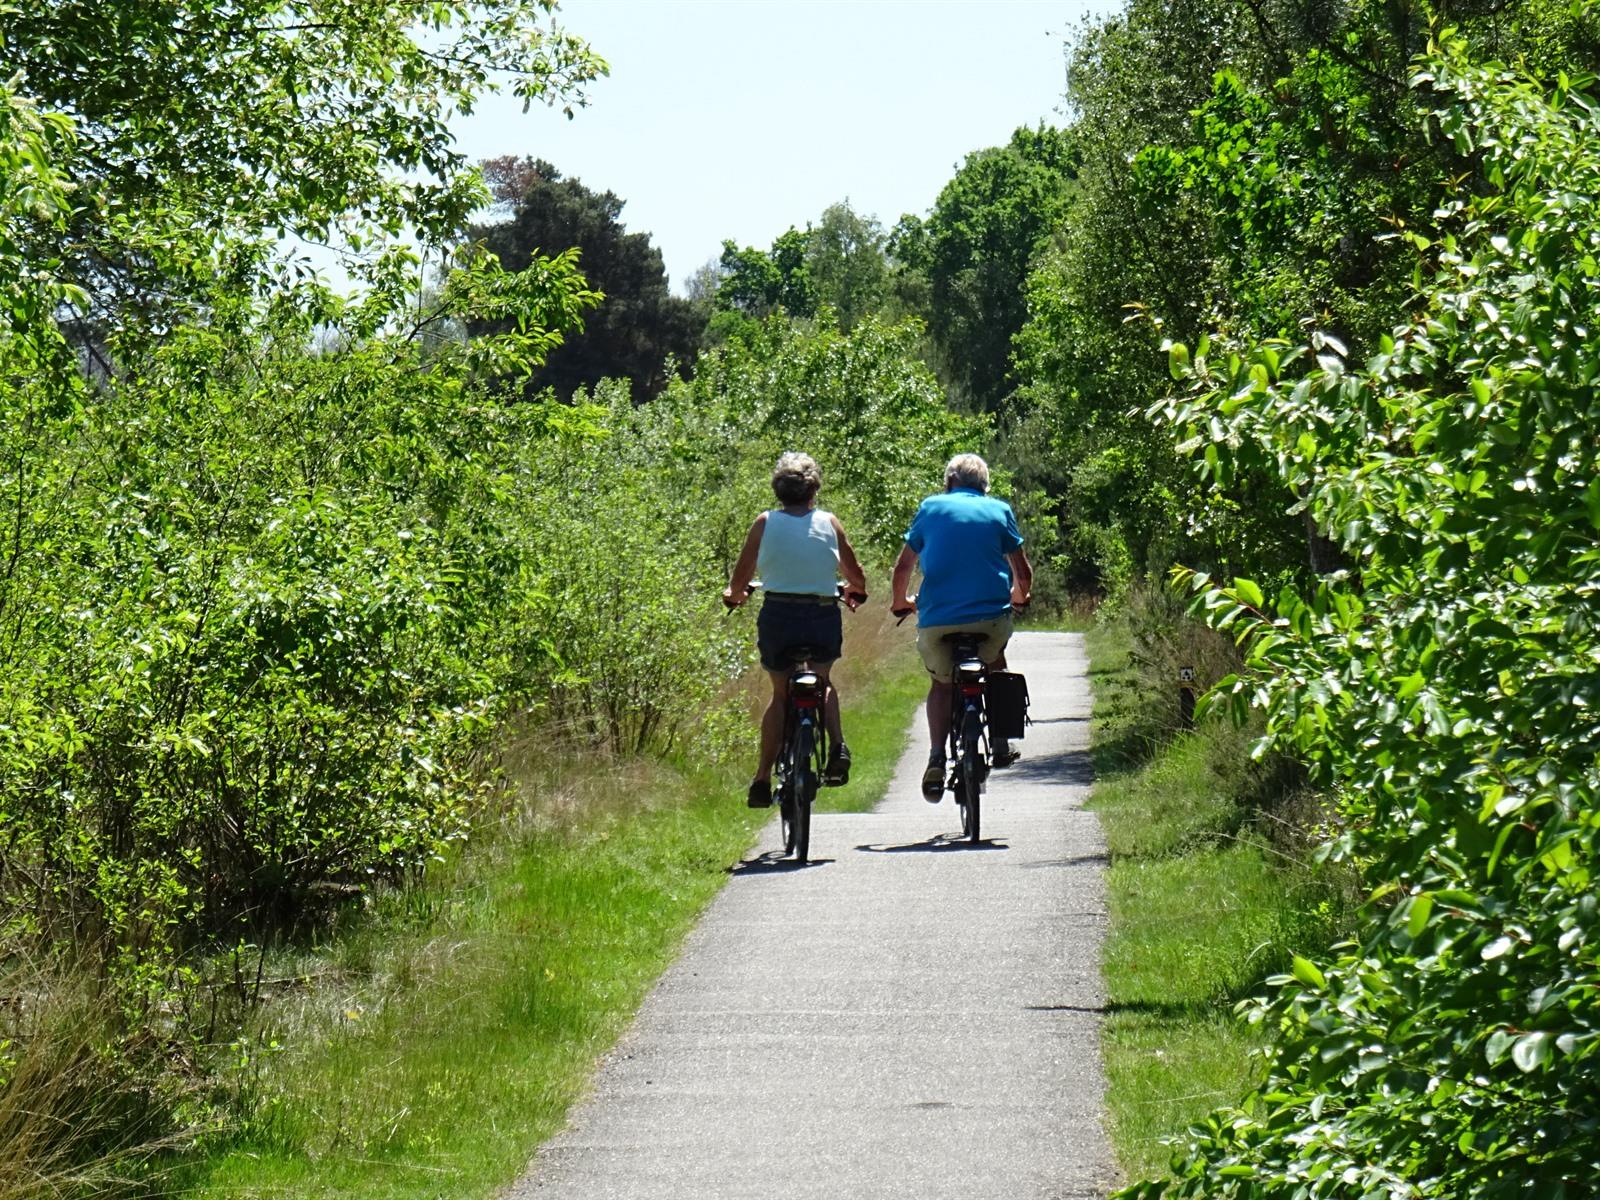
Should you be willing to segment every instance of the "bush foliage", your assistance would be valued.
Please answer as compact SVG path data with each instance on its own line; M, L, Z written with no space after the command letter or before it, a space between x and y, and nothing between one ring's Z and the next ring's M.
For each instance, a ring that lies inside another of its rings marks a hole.
M1320 527L1334 531L1352 567L1309 592L1288 588L1270 599L1254 581L1195 578L1201 608L1246 644L1250 669L1218 686L1219 701L1266 710L1266 746L1292 747L1340 799L1344 831L1326 852L1361 865L1373 885L1360 938L1321 964L1303 956L1249 1014L1275 1030L1267 1081L1238 1109L1214 1115L1174 1159L1172 1182L1138 1185L1127 1196L1294 1198L1553 1197L1590 1195L1600 1166L1596 938L1597 785L1600 538L1599 367L1587 336L1600 314L1600 127L1595 99L1563 77L1554 88L1472 61L1462 42L1446 37L1412 79L1432 132L1474 163L1470 185L1445 196L1432 238L1407 230L1420 295L1416 314L1354 362L1335 338L1172 346L1173 368L1192 388L1154 413L1184 432L1205 476L1224 480L1240 469L1271 469L1300 496Z
M539 709L621 750L670 747L748 657L739 628L718 619L717 592L750 518L767 503L765 477L778 447L813 445L864 544L883 550L904 525L945 455L979 426L947 415L927 372L902 354L911 329L805 333L780 321L708 360L697 381L637 410L619 386L578 407L495 398L506 348L488 340L430 346L410 328L348 337L317 351L312 335L349 314L314 286L259 301L218 293L209 323L114 347L129 369L94 392L48 409L39 383L5 391L31 440L15 446L6 482L21 518L8 532L1 751L7 908L45 941L97 931L118 957L168 967L186 931L281 925L316 887L413 870L465 832L477 750L500 717ZM555 320L588 301L580 283L561 261L531 269ZM443 302L474 299L462 274Z
M368 308L348 313L318 286L291 288L268 299L217 290L208 323L112 342L122 372L90 390L58 372L11 383L3 392L14 432L4 482L17 518L6 530L0 760L6 907L48 943L62 937L165 969L186 928L275 924L315 885L417 867L461 831L470 751L492 715L523 697L548 649L527 637L540 605L531 551L501 517L520 447L584 419L572 410L475 402L482 359L516 354L515 345L429 348L407 328L361 335ZM587 295L566 263L553 263L521 280L553 321L567 319ZM314 349L314 333L336 321L353 332L336 348Z
M200 1039L219 1035L203 978L209 954L305 926L337 898L414 875L470 833L506 724L623 753L716 747L715 706L754 655L747 625L724 619L717 597L750 520L771 501L766 475L781 448L807 448L824 463L831 503L869 555L883 557L952 452L981 445L987 426L948 415L938 385L914 355L919 329L865 320L850 333L757 321L651 404L636 409L619 381L561 402L522 385L598 301L567 252L509 272L475 247L452 252L436 284L424 274L485 194L431 116L412 138L394 128L350 162L329 62L319 64L316 127L331 176L360 168L347 213L313 183L318 163L294 167L301 190L273 189L274 157L256 189L191 207L181 139L130 120L86 107L73 119L29 98L53 66L110 78L171 20L134 4L124 31L139 45L110 44L80 22L57 31L0 8L0 35L26 55L28 72L0 85L0 700L0 965L36 962L41 980L79 976L102 1023L87 1032L83 1084L48 1096L8 1036L45 1044L31 999L0 1032L0 1107L72 1125L72 1098L150 1086L149 1112L96 1138L116 1156L203 1113L197 1090L159 1080L204 1073ZM347 30L363 69L410 71L405 83L464 100L499 70L525 95L571 99L600 66L577 40L533 27L554 5L509 0L489 6L432 5L478 62L439 61L412 41L386 42L399 9ZM278 221L293 230L349 232L361 291L342 297L275 246ZM237 82L211 53L221 8L194 0L179 38L219 87ZM53 1188L82 1155L44 1140L9 1165ZM263 3L258 39L300 56L326 31L279 26L287 7ZM445 172L437 186L410 188L385 171L422 162ZM381 116L403 102L362 77L359 105ZM425 251L393 242L400 219L416 220ZM96 182L92 155L110 146L119 170Z

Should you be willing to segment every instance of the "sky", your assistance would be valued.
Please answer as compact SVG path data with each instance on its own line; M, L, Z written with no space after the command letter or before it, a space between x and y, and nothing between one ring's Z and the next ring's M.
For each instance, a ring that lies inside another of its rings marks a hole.
M493 96L452 125L461 149L475 159L509 154L542 158L595 191L612 191L626 203L620 218L630 232L648 232L662 253L673 288L681 292L691 273L719 255L723 239L764 248L789 227L815 222L827 206L843 200L889 227L905 212L924 214L969 152L1006 142L1017 126L1062 122L1066 40L1092 6L1085 0L562 0L557 22L587 40L612 68L569 122L561 112Z

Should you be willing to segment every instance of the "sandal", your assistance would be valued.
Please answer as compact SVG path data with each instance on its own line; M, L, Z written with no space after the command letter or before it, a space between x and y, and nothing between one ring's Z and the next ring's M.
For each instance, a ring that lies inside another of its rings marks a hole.
M772 801L770 780L765 778L752 780L747 791L747 806L751 808L761 808L770 807Z
M945 762L942 756L935 758L931 758L924 772L921 785L924 798L930 803L939 803L945 789Z

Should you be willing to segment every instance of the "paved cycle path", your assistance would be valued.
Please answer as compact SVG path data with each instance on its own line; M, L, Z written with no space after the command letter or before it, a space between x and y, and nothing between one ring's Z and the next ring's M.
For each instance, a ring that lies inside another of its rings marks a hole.
M514 1200L643 1200L824 1197L1103 1200L1116 1179L1102 1129L1103 1083L1098 1044L1104 852L1097 819L1082 808L1091 780L1086 659L1079 634L1022 633L1014 640L1010 662L1029 677L1033 720L1018 764L992 776L983 806L981 846L959 843L960 816L950 797L931 807L919 795L926 740L920 713L885 799L871 813L814 815L810 866L778 860L782 837L774 820L707 912L597 1075L591 1095L507 1195Z

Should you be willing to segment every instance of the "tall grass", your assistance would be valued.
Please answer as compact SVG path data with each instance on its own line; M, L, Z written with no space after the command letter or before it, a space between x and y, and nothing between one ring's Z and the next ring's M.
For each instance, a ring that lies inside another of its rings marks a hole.
M1163 616L1163 600L1134 595L1120 617L1098 623L1088 638L1095 695L1095 808L1100 814L1110 853L1108 892L1112 925L1103 957L1110 1013L1104 1035L1112 1139L1122 1167L1131 1178L1160 1178L1169 1158L1162 1141L1239 1095L1256 1079L1259 1033L1233 1017L1233 1006L1286 965L1290 954L1326 946L1345 920L1349 901L1340 881L1313 867L1304 854L1319 810L1292 762L1253 763L1249 757L1250 733L1213 720L1189 733L1178 726L1176 665L1194 665L1210 679L1224 671L1229 649L1206 630Z
M193 1139L198 1130L189 1127L184 1114L196 1111L184 1082L196 1076L162 1059L173 1050L150 1039L132 1046L121 1040L122 1023L112 998L88 970L44 966L17 960L0 978L0 1200L58 1200L63 1196L94 1197L117 1195L150 1185L152 1164L160 1154Z

